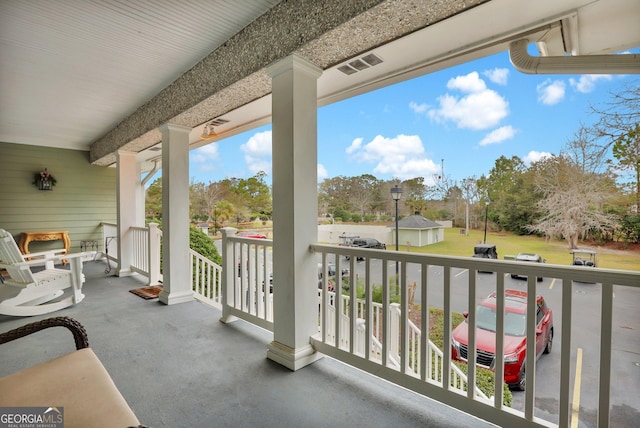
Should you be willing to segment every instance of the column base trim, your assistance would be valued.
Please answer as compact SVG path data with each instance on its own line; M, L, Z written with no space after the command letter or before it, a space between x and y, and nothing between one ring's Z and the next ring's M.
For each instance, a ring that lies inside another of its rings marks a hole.
M116 276L121 277L126 277L135 275L137 273L129 269L117 269L116 272Z
M273 340L268 346L267 354L267 358L293 371L296 371L322 358L324 356L317 352L310 344L294 349Z
M178 292L180 293L174 292L168 292L164 290L159 294L159 301L164 304L169 305L190 302L194 300L193 291Z

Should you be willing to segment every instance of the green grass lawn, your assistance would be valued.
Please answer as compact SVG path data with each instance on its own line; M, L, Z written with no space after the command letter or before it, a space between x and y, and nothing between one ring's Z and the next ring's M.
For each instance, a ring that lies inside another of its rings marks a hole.
M505 232L494 233L487 232L487 243L495 244L498 252L499 258L503 259L505 255L516 255L520 252L535 253L540 254L549 264L572 265L572 256L565 241L557 240L552 240L548 242L543 238L532 236L520 236ZM472 256L474 245L483 242L484 230L471 230L468 236L459 234L459 228L445 229L445 241L424 247L408 247L400 245L399 250L404 251L419 252L443 255ZM598 253L598 267L640 271L640 253L631 251L614 250L586 245L580 245L581 248L588 248L595 249Z

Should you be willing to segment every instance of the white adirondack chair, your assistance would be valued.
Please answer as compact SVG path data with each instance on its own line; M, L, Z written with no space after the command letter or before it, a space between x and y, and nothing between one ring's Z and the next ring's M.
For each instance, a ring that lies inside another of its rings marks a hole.
M6 269L9 275L0 286L0 314L15 316L31 316L40 315L60 310L80 302L84 299L81 289L84 279L82 271L82 263L87 253L64 254L64 250L56 250L39 253L31 253L27 256L32 260L26 261L20 252L12 235L3 229L0 229L0 269ZM55 261L65 259L69 261L70 269L55 268ZM44 266L43 270L34 272L30 269L34 266ZM60 299L64 294L66 289L70 289L71 294Z

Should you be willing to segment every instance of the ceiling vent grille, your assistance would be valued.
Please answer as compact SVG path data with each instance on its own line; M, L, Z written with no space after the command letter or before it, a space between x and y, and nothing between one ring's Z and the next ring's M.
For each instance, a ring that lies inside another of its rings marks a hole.
M209 124L215 126L220 126L229 122L229 120L218 118L210 121Z
M359 58L355 59L346 64L338 67L338 70L342 72L347 75L350 75L382 63L383 59L372 53Z

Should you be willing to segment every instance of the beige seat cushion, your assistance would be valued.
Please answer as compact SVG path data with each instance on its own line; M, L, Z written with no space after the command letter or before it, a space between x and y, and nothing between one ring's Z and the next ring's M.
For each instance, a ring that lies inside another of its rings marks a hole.
M64 428L80 428L127 427L139 425L139 421L118 390L101 362L90 348L85 348L29 368L0 379L0 407L13 406L64 407Z

